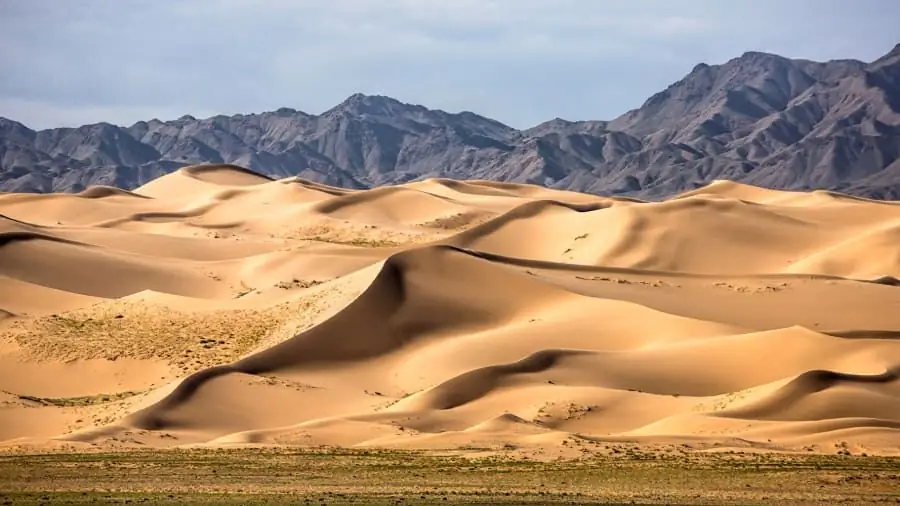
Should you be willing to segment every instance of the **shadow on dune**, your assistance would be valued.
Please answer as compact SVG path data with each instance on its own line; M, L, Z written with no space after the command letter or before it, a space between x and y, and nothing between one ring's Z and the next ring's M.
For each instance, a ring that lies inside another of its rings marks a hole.
M447 246L436 246L398 253L387 259L376 277L359 297L334 316L311 329L279 344L231 364L203 370L188 377L168 396L155 405L133 414L130 418L131 423L143 428L158 428L164 426L163 413L189 400L204 384L217 377L232 373L259 374L317 364L334 364L365 360L392 352L417 340L444 333L471 331L500 323L509 316L503 313L507 305L514 308L536 302L548 296L528 290L538 283L526 275L477 261L459 249ZM521 285L523 289L511 299L499 300L476 290L470 291L469 279L476 279L499 286ZM428 290L434 283L442 283L442 290ZM464 276L456 274L457 269L465 269L468 274ZM543 291L555 293L556 289L548 288Z

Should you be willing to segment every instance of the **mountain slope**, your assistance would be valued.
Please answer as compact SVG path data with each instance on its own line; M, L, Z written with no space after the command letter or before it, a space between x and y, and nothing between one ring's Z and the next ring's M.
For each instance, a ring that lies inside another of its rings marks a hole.
M647 100L642 106L611 121L567 121L558 118L522 131L469 112L454 114L403 103L386 97L357 94L318 116L286 108L259 114L143 121L126 128L104 123L36 132L15 121L0 118L0 190L24 192L77 191L96 184L133 188L185 165L208 162L237 164L275 177L298 176L316 182L354 188L393 184L432 177L535 183L555 188L597 193L614 193L657 199L702 186L714 180L728 179L772 188L802 190L825 188L878 199L900 199L900 45L871 64L853 60L815 62L750 51L721 65L698 64L687 76Z

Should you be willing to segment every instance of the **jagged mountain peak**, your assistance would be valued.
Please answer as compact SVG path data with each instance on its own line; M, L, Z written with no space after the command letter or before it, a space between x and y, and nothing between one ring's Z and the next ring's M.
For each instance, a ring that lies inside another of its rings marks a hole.
M891 59L895 58L900 57L900 43L898 43L887 53L883 56L876 60L876 62L882 60Z
M368 95L360 93L354 93L339 104L322 114L322 116L328 116L336 114L349 114L362 115L364 114L389 117L409 112L411 110L424 110L425 108L421 106L406 104L390 97L379 95Z
M891 51L871 63L868 67L871 70L887 67L891 67L900 65L900 44L897 44Z
M0 189L20 191L67 191L93 184L116 184L129 189L184 165L208 162L238 164L274 177L295 176L338 186L363 187L434 177L532 182L559 188L602 193L620 193L647 198L665 197L719 178L784 189L825 188L879 198L900 198L900 181L896 181L900 146L900 45L870 65L853 59L814 62L752 50L719 64L697 63L690 72L634 109L611 121L572 121L556 118L522 131L469 111L453 113L405 103L387 96L356 93L320 115L312 115L287 107L255 114L219 115L199 120L189 114L173 121L139 121L127 129L105 123L35 132L16 122L0 118Z
M780 55L762 51L754 51L747 51L738 57L732 59L724 65L731 63L754 63L765 64L770 63L783 64L791 62L793 60Z
M692 69L689 75L709 70L711 67L710 65L703 62L696 64Z

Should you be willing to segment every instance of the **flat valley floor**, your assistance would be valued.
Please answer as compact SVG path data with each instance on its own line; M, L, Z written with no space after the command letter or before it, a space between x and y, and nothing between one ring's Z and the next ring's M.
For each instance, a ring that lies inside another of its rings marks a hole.
M269 448L129 451L125 452L50 452L0 456L0 504L279 504L422 504L734 504L749 505L794 504L895 504L900 501L900 463L896 458L848 456L729 453L685 453L625 445L617 455L546 462L507 456L500 452L417 452L337 449L299 450Z

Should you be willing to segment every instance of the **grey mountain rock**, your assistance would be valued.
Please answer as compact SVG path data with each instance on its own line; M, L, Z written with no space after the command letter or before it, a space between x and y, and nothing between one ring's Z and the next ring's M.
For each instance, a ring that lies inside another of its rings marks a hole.
M206 162L237 164L274 177L296 176L338 186L361 188L434 177L535 183L551 187L603 194L620 194L651 199L662 198L724 178L766 187L798 190L829 189L880 199L900 199L900 45L872 63L849 60L815 62L750 51L721 65L698 64L687 76L646 100L642 106L610 121L568 121L558 118L522 131L470 112L451 113L403 103L387 97L356 94L318 116L285 107L271 112L197 119L187 115L173 121L149 120L125 128L104 123L79 127L34 131L15 121L0 118L0 190L32 192L77 191L96 184L133 188L186 165Z

